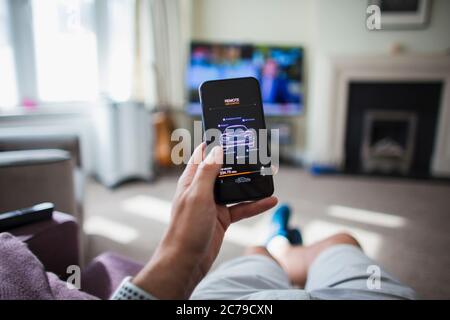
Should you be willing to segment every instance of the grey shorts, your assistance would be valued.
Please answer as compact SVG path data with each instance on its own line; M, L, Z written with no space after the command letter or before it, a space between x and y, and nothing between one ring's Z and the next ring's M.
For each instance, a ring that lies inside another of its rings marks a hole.
M200 283L192 294L191 299L205 300L212 299L298 299L302 300L309 299L417 299L414 290L402 284L391 275L386 272L360 250L354 246L348 245L336 245L326 250L317 257L310 268L306 285L304 289L299 289L292 286L285 271L273 260L268 257L260 255L243 256L227 262L206 276Z

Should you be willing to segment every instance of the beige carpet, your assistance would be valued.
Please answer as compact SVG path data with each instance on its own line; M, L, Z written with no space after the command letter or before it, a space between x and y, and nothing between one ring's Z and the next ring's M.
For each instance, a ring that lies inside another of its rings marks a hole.
M390 272L418 291L422 298L450 298L450 199L450 183L344 176L332 176L314 177L302 170L283 166L275 179L276 194L282 202L290 204L295 211L293 223L301 227L307 244L338 231L349 231L359 239L367 253ZM151 183L137 182L125 184L114 190L107 189L94 181L88 181L86 193L86 217L85 230L89 233L88 256L92 257L104 251L115 251L143 262L149 258L165 229L169 217L170 205L177 178L174 172ZM270 212L239 223L230 229L216 264L241 254L244 246L263 240Z

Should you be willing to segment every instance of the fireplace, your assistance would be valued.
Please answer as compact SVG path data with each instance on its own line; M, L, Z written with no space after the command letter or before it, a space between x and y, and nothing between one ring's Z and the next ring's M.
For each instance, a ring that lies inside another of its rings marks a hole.
M413 112L383 111L369 110L365 113L364 122L361 155L362 168L365 173L384 173L382 174L399 173L405 175L409 173L413 159L416 141L417 113Z
M442 82L374 82L352 81L349 85L345 143L345 171L355 173L410 176L415 177L430 177L434 143L436 137L439 109L441 101Z
M450 178L450 56L438 54L420 55L403 54L399 55L379 55L337 56L321 58L313 87L317 92L312 102L308 140L308 152L305 160L314 168L345 172L396 175L418 177L429 177Z

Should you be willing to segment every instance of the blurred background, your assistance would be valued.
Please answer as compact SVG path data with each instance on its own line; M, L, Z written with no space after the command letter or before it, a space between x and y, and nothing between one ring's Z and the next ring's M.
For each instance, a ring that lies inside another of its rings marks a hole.
M74 215L82 227L81 246L86 262L104 251L114 251L142 262L150 257L167 225L174 188L182 167L173 165L170 157L172 148L171 133L176 128L194 129L193 121L201 119L197 87L205 80L246 76L256 77L260 82L268 128L280 129L281 169L275 180L276 196L294 209L294 223L302 228L307 244L339 230L354 234L368 254L417 291L424 298L450 298L450 254L450 182L450 2L445 0L48 0L0 0L0 212L21 208L45 201L54 201L57 210ZM217 263L239 255L244 247L262 239L270 214L265 214L232 226Z

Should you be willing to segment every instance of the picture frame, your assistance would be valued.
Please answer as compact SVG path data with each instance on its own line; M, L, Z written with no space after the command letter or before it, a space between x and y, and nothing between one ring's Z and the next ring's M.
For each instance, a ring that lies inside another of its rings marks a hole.
M387 30L394 29L398 30L419 29L423 29L427 27L429 23L430 17L431 0L369 0L369 5L376 5L380 8L381 14L381 29Z

